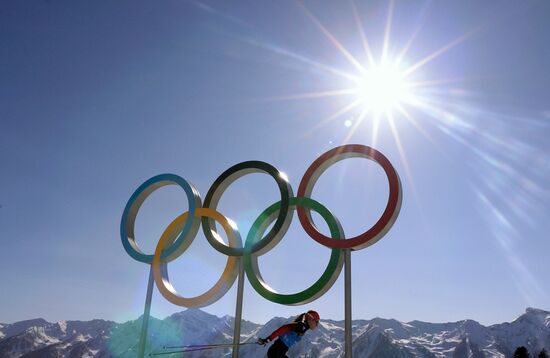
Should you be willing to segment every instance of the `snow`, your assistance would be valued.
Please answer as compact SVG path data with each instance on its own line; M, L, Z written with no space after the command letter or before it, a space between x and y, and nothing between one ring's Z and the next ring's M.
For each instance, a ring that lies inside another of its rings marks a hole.
M337 331L339 330L343 331L344 329L345 328L341 327L329 322L322 322L322 320L319 324L319 326L324 328L324 329Z
M60 321L56 324L58 324L60 330L65 334L66 334L67 326L67 322L65 321Z

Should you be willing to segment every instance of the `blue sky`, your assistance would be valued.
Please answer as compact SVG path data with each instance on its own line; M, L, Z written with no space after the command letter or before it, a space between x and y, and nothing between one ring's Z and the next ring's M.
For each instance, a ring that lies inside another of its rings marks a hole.
M102 2L46 1L4 1L0 6L0 207L1 278L0 323L40 317L50 320L104 318L123 322L142 314L149 268L126 255L119 236L119 222L126 202L139 184L159 173L176 173L193 183L204 196L217 176L234 164L251 159L266 161L287 174L296 194L303 172L322 153L340 144L355 143L373 146L389 158L401 176L403 192L402 210L392 230L377 244L353 253L353 318L387 317L402 320L448 321L472 318L487 324L515 319L528 305L550 310L550 283L548 279L550 176L550 86L549 3L541 1L382 2L280 1L264 2L126 1ZM356 235L371 227L383 210L388 190L383 171L373 162L352 158L329 169L320 179L312 194L341 220L346 234ZM325 95L350 86L345 74L358 75L354 61L370 68L362 37L366 37L374 58L395 58L407 47L402 63L418 86L413 98L389 116L365 113L360 106L342 112L354 100L353 95ZM328 259L330 251L308 238L295 217L288 234L274 250L259 259L264 278L276 289L289 293L303 288L317 279ZM221 273L226 258L210 247L200 234L188 251L168 266L174 285L183 295L198 295L210 287ZM256 216L279 197L271 179L256 173L238 180L223 197L218 210L237 222L243 238ZM188 207L183 191L167 186L150 197L137 218L136 233L143 251L152 252L165 226ZM305 307L286 307L263 300L247 283L245 287L243 318L261 323L276 315L289 316L314 307L327 318L343 319L343 274L326 295ZM234 315L235 286L222 299L204 310L219 315ZM169 304L155 289L151 314L160 318L185 308Z

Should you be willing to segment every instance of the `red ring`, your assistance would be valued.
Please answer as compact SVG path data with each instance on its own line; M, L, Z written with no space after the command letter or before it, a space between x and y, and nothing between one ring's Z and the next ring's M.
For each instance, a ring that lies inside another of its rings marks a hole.
M376 223L367 231L357 236L343 240L334 240L320 233L313 223L309 209L301 206L297 206L297 210L300 223L309 236L326 247L333 248L358 250L372 245L384 236L394 223L400 211L402 195L401 190L401 184L397 173L391 163L382 153L368 146L355 144L350 144L337 147L323 154L312 163L305 173L300 183L297 195L299 197L310 197L313 187L320 176L332 165L341 160L352 157L360 157L370 159L381 165L385 172L389 183L389 198L385 209L382 215Z

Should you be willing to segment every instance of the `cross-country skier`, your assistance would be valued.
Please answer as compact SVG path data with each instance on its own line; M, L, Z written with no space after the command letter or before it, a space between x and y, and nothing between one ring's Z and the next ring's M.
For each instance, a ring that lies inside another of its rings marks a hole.
M265 345L278 337L278 338L270 348L267 353L268 358L287 358L286 353L292 345L300 341L305 332L309 329L314 330L317 326L321 316L315 311L311 310L301 314L291 323L287 324L280 327L272 333L266 339L258 338L257 344L261 345Z

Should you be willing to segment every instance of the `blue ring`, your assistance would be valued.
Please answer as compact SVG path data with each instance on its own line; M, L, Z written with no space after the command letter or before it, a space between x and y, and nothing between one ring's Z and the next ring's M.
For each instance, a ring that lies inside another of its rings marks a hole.
M188 218L181 232L171 245L164 250L161 255L161 259L167 262L177 258L175 254L178 248L186 239L195 237L199 228L200 220L195 219L195 214L196 208L202 206L199 192L194 186L179 176L174 174L160 174L149 179L139 186L129 199L124 210L121 221L120 230L121 240L126 251L132 258L143 263L152 264L154 254L147 255L141 251L135 240L134 230L135 220L138 212L142 204L151 193L163 186L176 184L183 188L188 198L188 209L189 213Z

